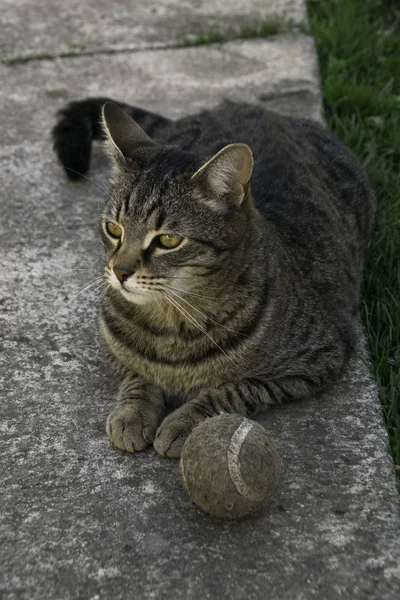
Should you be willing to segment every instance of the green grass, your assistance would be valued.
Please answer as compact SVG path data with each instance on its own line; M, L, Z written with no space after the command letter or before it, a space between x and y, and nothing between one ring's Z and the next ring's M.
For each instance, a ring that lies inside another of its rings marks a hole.
M377 380L395 464L400 466L400 4L395 0L308 0L311 33L315 38L319 57L325 114L329 126L363 161L376 191L377 199L377 217L375 231L368 248L364 292L364 316L374 368L374 373Z

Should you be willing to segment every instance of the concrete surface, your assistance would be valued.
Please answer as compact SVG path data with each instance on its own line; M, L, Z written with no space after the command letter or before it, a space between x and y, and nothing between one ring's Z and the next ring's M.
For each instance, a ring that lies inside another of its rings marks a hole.
M321 106L318 85L318 74L313 40L305 35L281 35L265 40L238 41L215 45L169 50L156 50L130 54L102 55L30 62L11 66L0 65L0 78L8 84L0 95L0 106L3 115L7 115L7 124L2 139L8 143L14 143L16 139L39 141L46 137L54 121L54 112L70 100L98 94L111 96L175 118L217 103L223 98L263 103L270 108L284 113L321 118Z
M270 40L237 42L219 46L37 61L1 68L0 103L3 127L0 154L0 264L2 283L0 291L0 374L2 402L0 472L0 596L2 600L91 600L128 599L317 600L397 600L400 592L400 521L397 492L375 384L361 358L354 360L340 383L322 397L269 412L262 420L275 439L283 460L281 486L261 517L237 523L218 523L201 514L191 503L180 482L177 462L159 457L151 450L133 457L109 447L103 427L116 390L99 347L96 313L97 292L78 292L102 270L102 251L97 232L98 212L107 194L89 182L70 184L53 157L49 135L55 110L70 99L103 92L176 117L230 96L264 102L289 113L297 112L319 118L319 94L312 41L303 36L281 36ZM90 178L105 186L109 167L99 154L93 160ZM367 356L361 343L359 356Z
M34 2L30 0L2 0L0 15L1 40L0 45L0 60L26 59L45 55L78 54L105 51L133 50L175 45L200 34L205 34L216 28L221 32L230 33L238 32L242 26L253 27L263 19L277 19L289 20L295 25L304 22L306 13L303 0L182 0L112 0L87 0L83 3L79 0Z

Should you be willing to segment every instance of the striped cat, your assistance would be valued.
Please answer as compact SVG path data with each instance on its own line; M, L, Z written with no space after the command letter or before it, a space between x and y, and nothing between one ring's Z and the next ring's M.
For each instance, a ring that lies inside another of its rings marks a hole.
M251 417L277 403L315 396L339 376L355 348L363 267L363 256L374 219L374 195L359 161L326 130L314 122L279 116L259 106L225 103L219 108L173 121L103 97L68 104L53 131L55 149L70 178L77 178L89 168L92 140L103 136L114 167L110 198L102 211L100 229L107 257L105 276L110 285L101 303L101 329L120 381L117 404L107 421L107 433L114 446L134 453L153 443L159 454L178 458L185 440L198 422L223 412L234 412Z

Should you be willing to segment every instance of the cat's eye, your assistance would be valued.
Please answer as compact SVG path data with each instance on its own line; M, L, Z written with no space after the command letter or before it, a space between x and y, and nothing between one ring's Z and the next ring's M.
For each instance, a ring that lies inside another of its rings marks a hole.
M116 223L110 222L106 222L105 227L108 234L112 237L116 239L118 239L122 237L122 228L118 225Z
M163 234L159 236L158 236L157 240L162 248L170 249L175 248L181 243L183 239L181 236L167 234Z

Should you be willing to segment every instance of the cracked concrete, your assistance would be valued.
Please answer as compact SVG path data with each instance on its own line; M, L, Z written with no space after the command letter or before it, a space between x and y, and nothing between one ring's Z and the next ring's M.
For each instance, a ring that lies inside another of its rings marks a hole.
M200 0L186 0L178 2L171 0L144 0L137 2L130 0L115 0L112 4L107 0L90 0L83 3L78 0L71 0L61 3L56 0L34 3L30 0L3 0L0 21L2 36L0 47L0 60L4 61L33 58L39 55L57 56L61 54L77 54L93 52L128 50L172 46L213 30L230 33L239 32L241 28L257 26L262 19L277 19L290 20L293 25L299 25L305 21L306 12L303 0L277 0L273 2L262 0Z
M68 183L53 156L49 134L56 110L68 100L99 93L116 96L175 118L230 97L262 103L286 113L322 118L314 46L310 37L286 35L264 40L241 41L220 45L39 61L1 67L0 103L4 123L0 153L0 231L2 285L0 292L0 375L2 399L0 474L0 596L6 600L59 600L124 598L202 600L206 598L270 600L398 599L400 588L400 523L397 491L375 384L362 359L368 353L361 342L358 355L337 385L321 397L271 411L262 420L274 438L282 458L282 479L277 493L258 519L219 524L194 508L180 483L178 462L161 458L150 450L132 457L109 447L103 427L115 389L99 345L96 311L97 292L78 293L102 268L102 251L97 231L97 218L106 194L90 182ZM57 45L51 1L46 0L31 18ZM90 178L106 187L110 168L99 153L94 156ZM30 24L24 36L19 32L18 48L30 49ZM1 18L11 21L21 4L9 6ZM84 20L88 7L75 8ZM117 21L118 10L106 16ZM247 3L249 15L255 3Z
M70 100L92 95L110 95L174 118L217 103L223 98L263 103L270 108L286 114L294 114L321 119L321 106L318 85L318 73L313 40L305 35L279 35L272 39L229 42L224 44L169 50L146 51L125 55L102 55L30 62L26 64L0 67L1 78L7 82L7 93L0 94L0 104L3 114L7 114L7 128L3 134L3 143L14 143L16 139L37 140L47 135L54 121L54 111ZM177 101L182 94L182 101Z

